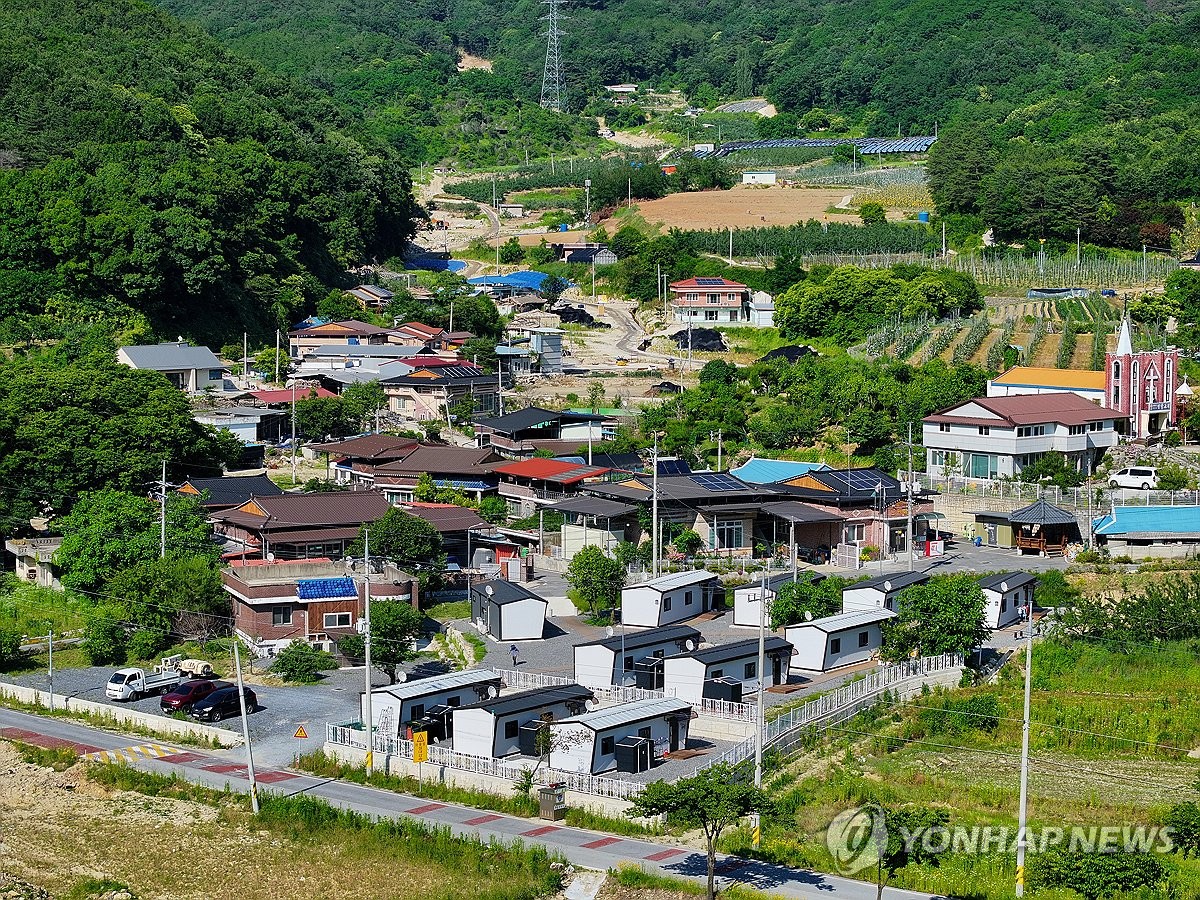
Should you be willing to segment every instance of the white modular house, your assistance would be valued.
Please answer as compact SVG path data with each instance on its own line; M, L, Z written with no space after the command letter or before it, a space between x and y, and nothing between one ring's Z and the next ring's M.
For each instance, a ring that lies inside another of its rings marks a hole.
M578 685L564 685L560 687L532 689L464 705L453 710L453 747L455 751L483 757L502 757L518 753L533 756L537 755L536 732L548 722L560 720L586 712L594 699L593 691Z
M922 439L927 455L927 471L931 477L959 477L977 479L1012 478L1049 451L1061 452L1072 467L1081 472L1092 470L1119 438L1114 422L1124 418L1119 411L1105 408L1070 391L1050 393L978 398L957 404L923 419Z
M497 579L474 585L471 589L472 618L481 632L485 633L498 641L508 641L542 639L544 631L548 602L522 586L505 580Z
M985 626L994 629L1003 628L1022 619L1022 610L1033 602L1034 591L1037 583L1036 577L1030 573L1013 571L984 577L978 581L986 599L985 616Z
M741 702L743 692L757 691L759 684L758 657L758 638L720 645L689 653L683 653L664 659L664 692L691 702L699 702L704 698ZM764 665L767 687L786 683L793 649L792 644L776 635L768 635L764 642Z
M648 699L600 709L551 724L553 743L550 755L550 767L561 771L596 774L615 768L624 771L646 771L665 754L685 748L692 711L691 704L677 698L666 697Z
M632 631L578 644L574 648L574 679L581 684L597 687L634 684L650 689L661 689L661 661L664 657L698 649L702 640L701 633L693 627L685 625L673 625L660 628Z
M758 627L760 623L760 599L765 595L762 581L758 580L738 587L734 591L733 625ZM788 572L769 578L766 583L765 593L766 603L765 620L769 626L771 606L781 587L793 580L792 573ZM823 574L810 571L798 573L798 580L815 583L825 579Z
M876 656L882 646L882 624L897 614L886 608L856 610L791 626L785 629L786 639L795 645L795 654L792 659L792 669L821 672L867 661Z
M371 693L373 723L377 731L391 737L402 737L408 725L424 720L436 711L445 721L448 710L499 695L503 679L493 671L481 670L467 670L376 688ZM360 717L365 718L365 704L360 709Z
M847 613L866 610L883 609L897 612L901 592L912 586L924 584L929 581L929 575L915 572L905 572L878 576L848 585L842 592L842 612Z
M714 594L719 588L718 575L701 569L692 571L669 574L638 584L623 588L621 599L621 616L623 624L631 626L656 627L687 620L712 608Z

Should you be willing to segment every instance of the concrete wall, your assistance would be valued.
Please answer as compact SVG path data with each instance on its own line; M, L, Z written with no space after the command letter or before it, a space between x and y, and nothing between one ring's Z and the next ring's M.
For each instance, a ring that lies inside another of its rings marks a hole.
M183 736L208 742L214 742L223 747L232 747L242 744L241 735L228 730L126 708L55 694L54 698L54 708L106 717L120 724L134 725L154 730L164 735ZM50 693L22 686L5 684L0 686L0 698L8 698L25 703L37 704L48 708L50 704Z
M425 779L443 784L486 791L503 796L512 796L514 781L501 777L465 771L427 763L422 766L422 775ZM611 816L621 816L632 807L628 801L571 791L566 791L566 800L569 806ZM401 757L377 753L374 757L374 767L392 775L417 777L418 765ZM365 749L326 743L323 748L326 755L352 765L365 765ZM649 825L652 820L635 818L633 821Z

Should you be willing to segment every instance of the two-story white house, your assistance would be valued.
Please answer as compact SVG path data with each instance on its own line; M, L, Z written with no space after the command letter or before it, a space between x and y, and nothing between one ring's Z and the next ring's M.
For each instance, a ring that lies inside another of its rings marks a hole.
M954 476L981 479L1012 477L1046 453L1060 451L1080 472L1094 469L1106 450L1118 443L1118 434L1114 427L1114 412L1070 392L1033 395L978 398L961 403L923 418L923 441L927 456L927 471L934 477Z
M750 293L746 285L718 277L695 277L669 284L672 313L675 321L707 324L747 322Z

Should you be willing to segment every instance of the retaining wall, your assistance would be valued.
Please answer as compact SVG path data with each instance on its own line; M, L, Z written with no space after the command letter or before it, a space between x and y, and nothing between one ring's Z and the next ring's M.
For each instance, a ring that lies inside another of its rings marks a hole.
M227 730L192 722L62 695L53 694L53 708L94 715L110 721L117 727L123 724L129 724L151 729L161 735L182 736L216 744L222 747L233 747L243 743L240 734ZM48 709L51 701L49 692L18 685L4 684L0 686L0 701L7 697L22 703L38 705Z
M514 784L512 780L493 775L471 772L426 762L421 767L421 775L425 780L447 785L480 790L499 795L512 795ZM615 817L622 816L632 807L628 801L567 790L565 795L568 806L589 810L596 813ZM391 775L418 777L418 764L398 755L386 754L376 751L374 761L376 768ZM345 763L356 766L365 766L366 749L330 743L325 743L323 753Z

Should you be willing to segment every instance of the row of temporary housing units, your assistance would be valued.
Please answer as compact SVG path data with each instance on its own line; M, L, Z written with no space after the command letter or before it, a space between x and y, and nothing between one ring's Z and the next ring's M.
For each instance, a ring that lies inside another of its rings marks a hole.
M494 759L519 755L536 759L547 755L550 767L559 771L594 774L609 770L644 771L667 754L685 748L693 712L690 703L673 697L655 697L603 708L595 707L595 692L575 683L502 694L503 678L492 670L469 670L373 689L371 722L382 740L408 740L414 731L425 731L433 742L447 742L455 753Z

